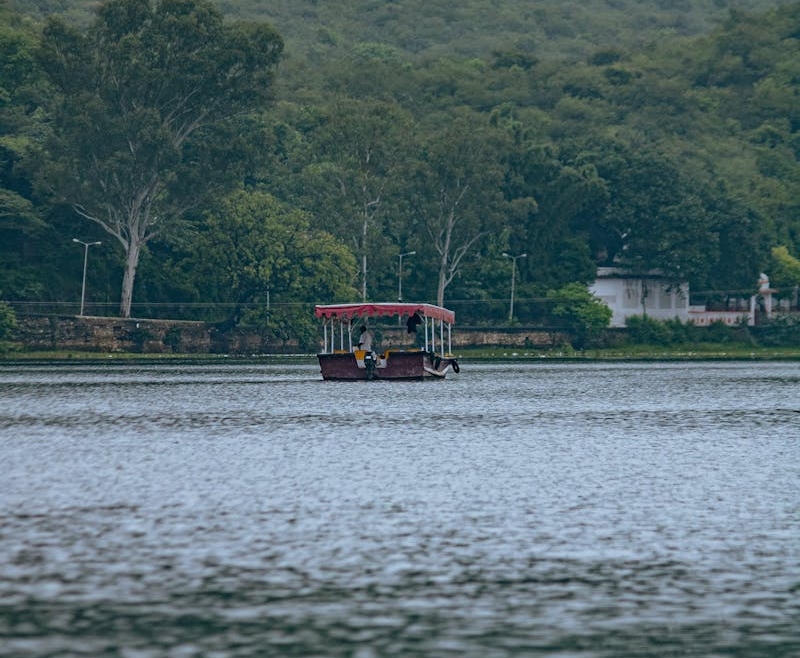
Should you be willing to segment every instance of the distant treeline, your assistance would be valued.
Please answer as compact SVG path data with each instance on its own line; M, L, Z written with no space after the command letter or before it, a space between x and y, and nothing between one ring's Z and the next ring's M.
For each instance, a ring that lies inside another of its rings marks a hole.
M635 272L657 269L697 290L750 295L762 270L787 295L800 281L800 58L800 3L749 3L756 12L732 10L727 2L659 3L493 3L491 16L483 2L218 3L199 0L71 2L70 7L16 1L0 18L0 296L18 309L60 309L79 302L86 256L86 303L105 312L155 317L182 304L184 318L240 324L267 323L274 332L312 331L296 305L357 299L432 301L455 307L464 323L507 322L512 267L515 285L514 319L527 324L553 321L560 302L593 278L598 265L625 264Z

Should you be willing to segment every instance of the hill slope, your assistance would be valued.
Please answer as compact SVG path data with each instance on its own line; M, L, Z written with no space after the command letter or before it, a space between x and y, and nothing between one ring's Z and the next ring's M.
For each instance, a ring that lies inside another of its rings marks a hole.
M317 59L348 50L358 43L380 43L395 49L405 57L483 57L495 50L518 51L539 57L581 58L598 49L612 46L630 48L674 35L692 35L707 32L727 17L731 10L759 11L785 4L779 0L573 0L463 0L455 4L450 0L297 0L217 0L216 4L229 19L265 20L271 22L285 38L289 57ZM88 21L98 0L15 0L17 10L40 18L49 14L61 14L74 21Z

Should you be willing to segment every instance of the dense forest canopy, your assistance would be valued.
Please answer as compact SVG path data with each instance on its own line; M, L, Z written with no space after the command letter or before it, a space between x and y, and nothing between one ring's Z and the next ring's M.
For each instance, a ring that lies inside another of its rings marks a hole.
M782 4L779 0L559 0L505 0L490 2L483 0L463 0L455 4L449 0L340 0L333 2L314 0L217 0L216 5L231 20L266 21L274 25L288 45L289 56L302 59L329 58L363 44L381 43L417 60L444 57L470 58L487 56L493 51L515 51L538 57L584 58L599 49L623 44L628 48L639 48L657 40L708 33L728 17L730 10L762 12ZM54 15L63 16L74 22L88 24L100 0L14 0L11 4L18 12L41 19Z
M656 268L698 290L723 295L750 294L760 271L773 271L773 284L787 292L795 286L800 244L800 59L800 4L788 2L521 2L368 1L328 3L296 0L268 3L218 0L226 23L267 21L285 44L268 96L239 112L214 139L230 148L212 154L198 147L177 155L169 183L179 187L201 175L218 194L200 208L186 206L179 224L143 245L133 307L137 314L179 313L234 322L260 322L291 305L333 301L330 296L383 300L397 297L399 253L416 252L403 262L403 298L444 303L458 310L461 322L496 321L505 318L512 261L502 254L518 254L516 317L525 322L546 322L554 292L592 279L597 265L621 264L640 271ZM6 64L0 72L0 298L52 306L74 298L81 264L71 238L104 239L53 190L51 141L64 95L42 57L55 26L79 40L97 28L96 2L17 2L4 8L0 44ZM125 254L110 243L93 250L87 295L97 312L109 313L120 286ZM307 253L332 269L326 284L318 266L298 266L285 255ZM93 94L94 87L73 75L74 92ZM96 124L94 103L74 118ZM237 243L222 238L223 227L237 227ZM61 40L58 52L73 58L68 41ZM287 221L296 229L278 239Z

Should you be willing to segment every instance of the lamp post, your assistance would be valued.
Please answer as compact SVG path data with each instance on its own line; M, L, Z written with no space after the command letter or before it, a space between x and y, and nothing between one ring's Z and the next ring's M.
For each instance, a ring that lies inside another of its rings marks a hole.
M79 316L84 316L84 307L85 295L88 254L88 250L90 246L100 245L103 243L99 241L91 242L84 242L73 237L73 242L78 243L84 246L84 254L83 275L80 311Z
M513 256L503 251L502 255L512 260L511 292L510 297L509 322L513 320L515 288L515 283L516 263L517 259L527 257L526 253L515 256Z
M406 256L416 255L416 251L409 251L398 255L399 262L398 269L398 301L402 303L402 268L403 258Z
M416 254L416 251L409 251L398 255L399 262L398 267L398 302L402 302L402 268L403 258L406 256L410 256ZM402 315L398 312L398 325L402 325Z

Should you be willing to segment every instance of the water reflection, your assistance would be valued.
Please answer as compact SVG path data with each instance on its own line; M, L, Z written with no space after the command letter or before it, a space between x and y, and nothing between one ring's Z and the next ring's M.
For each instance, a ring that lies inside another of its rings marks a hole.
M497 656L558 655L605 656L791 656L799 654L800 543L796 540L800 365L792 364L463 364L462 373L439 383L322 383L314 364L221 364L0 366L0 464L0 656L154 655Z

